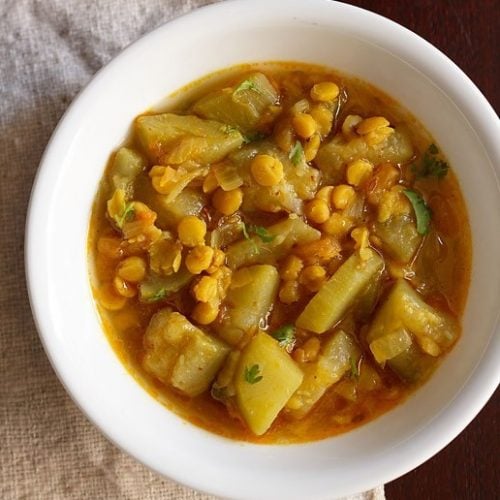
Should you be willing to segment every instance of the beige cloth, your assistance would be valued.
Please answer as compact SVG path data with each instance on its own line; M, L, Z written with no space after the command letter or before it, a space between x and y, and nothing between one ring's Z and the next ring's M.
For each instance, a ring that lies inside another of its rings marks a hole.
M102 0L0 0L0 15L0 293L0 498L4 500L19 499L62 499L66 500L97 499L201 499L212 498L185 488L150 471L107 441L86 419L69 398L51 369L36 333L27 299L23 263L23 239L25 215L33 178L43 150L58 120L75 95L95 72L130 42L167 20L191 9L212 2L204 0L138 0L134 1ZM384 499L383 486L359 498Z

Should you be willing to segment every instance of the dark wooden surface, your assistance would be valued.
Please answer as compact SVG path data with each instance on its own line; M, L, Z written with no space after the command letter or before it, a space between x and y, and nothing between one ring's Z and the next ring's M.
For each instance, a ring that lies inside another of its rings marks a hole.
M350 0L345 2L383 15L412 30L436 46L456 63L469 76L485 95L496 111L500 113L500 0ZM386 495L389 500L465 499L470 500L487 500L500 498L500 429L499 425L500 391L498 390L478 416L450 445L424 464L397 480L386 485Z

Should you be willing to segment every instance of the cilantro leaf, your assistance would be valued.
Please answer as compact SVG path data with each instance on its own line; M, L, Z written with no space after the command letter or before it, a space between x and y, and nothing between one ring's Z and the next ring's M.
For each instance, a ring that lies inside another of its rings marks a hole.
M283 326L272 333L272 337L276 339L279 343L280 347L286 348L284 349L289 352L292 350L295 343L295 327L290 324Z
M296 141L289 153L289 158L292 162L294 165L298 165L304 158L304 153L302 145L300 141Z
M244 377L246 382L250 384L254 384L259 382L263 377L260 373L260 368L258 364L255 364L249 368L247 365L245 368Z
M409 200L413 207L416 218L417 231L420 235L424 235L428 233L431 217L431 213L429 208L425 202L421 195L414 191L407 189L406 188L403 192Z
M262 226L258 226L251 224L248 225L243 222L241 224L243 234L245 239L250 240L251 238L250 233L252 233L259 237L264 243L269 243L274 240L276 236L269 233L267 229Z
M431 144L423 155L420 164L412 166L412 170L415 174L417 178L434 177L440 179L446 176L449 166L447 162L434 156L440 152L435 144Z
M265 243L269 243L273 241L275 239L276 235L274 235L270 234L266 228L262 226L252 226L252 231Z
M233 94L234 95L247 90L256 92L260 94L262 94L262 92L258 86L252 81L248 79L247 79L245 80L244 80L234 89Z
M135 210L132 202L126 204L124 209L122 213L118 216L115 219L118 226L121 229L125 223L133 219L133 218L135 214Z
M428 153L434 155L438 154L439 151L437 147L433 142L428 148Z
M246 144L264 139L266 136L264 133L260 132L254 132L256 133L248 134L243 136L244 144Z
M164 299L167 295L167 291L165 288L161 288L151 296L145 297L146 302L156 302Z
M241 225L242 231L244 238L250 242L253 250L255 254L259 254L260 253L260 249L255 240L251 238L250 233L252 226L250 225L245 224L245 222L241 221Z
M359 376L359 371L358 362L357 364L353 357L349 357L350 367L351 372L350 374L351 378L358 378Z

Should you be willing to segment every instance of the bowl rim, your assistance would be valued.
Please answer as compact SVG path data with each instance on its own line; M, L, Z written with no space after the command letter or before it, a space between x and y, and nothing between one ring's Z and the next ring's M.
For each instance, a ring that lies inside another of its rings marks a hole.
M36 287L41 278L36 265L38 240L43 221L41 208L46 194L43 188L49 183L51 174L56 171L58 151L81 110L85 99L110 69L126 58L130 51L146 47L151 39L161 32L167 33L174 26L195 24L224 13L225 9L257 9L260 5L263 9L270 4L279 4L281 0L231 0L202 7L162 24L129 45L98 71L74 99L60 120L51 137L42 157L33 185L29 203L25 232L25 266L29 299L36 327L45 351L56 374L70 396L80 409L105 436L120 448L160 474L166 474L157 465L138 455L115 436L111 425L100 415L99 411L81 399L76 388L59 362L56 352L56 340L51 336L52 325L45 308L44 287ZM321 0L308 1L306 7L320 13L324 9L339 9L365 18L380 26L380 34L385 43L393 45L401 37L407 41L396 53L403 59L409 58L435 82L445 88L453 101L458 104L478 135L489 156L498 161L492 161L496 174L500 175L500 145L497 140L500 135L500 122L494 110L479 90L460 68L438 49L408 29L382 16L361 8L335 1ZM454 439L473 419L487 402L500 382L500 340L497 334L491 340L475 370L456 398L434 419L432 437L426 428L419 433L421 446L412 448L412 455L377 477L359 484L359 489L366 490L399 477L432 457ZM222 495L228 494L226 489L217 488L189 475L177 470L172 472L173 479L196 489ZM306 6L306 1L288 0L288 11L298 12ZM461 418L448 419L451 409L461 414ZM499 313L496 319L496 331L498 334Z

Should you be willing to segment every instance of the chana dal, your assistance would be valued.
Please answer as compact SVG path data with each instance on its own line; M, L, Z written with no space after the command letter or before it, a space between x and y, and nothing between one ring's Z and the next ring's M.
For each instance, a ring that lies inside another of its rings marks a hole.
M401 402L427 379L458 338L470 275L471 240L466 211L457 181L443 154L423 126L399 104L368 83L325 68L295 63L272 63L233 67L194 83L176 94L160 109L136 117L130 137L111 157L93 207L89 236L92 287L106 333L119 358L146 389L175 413L203 428L234 439L278 443L311 441L342 433L371 420Z

